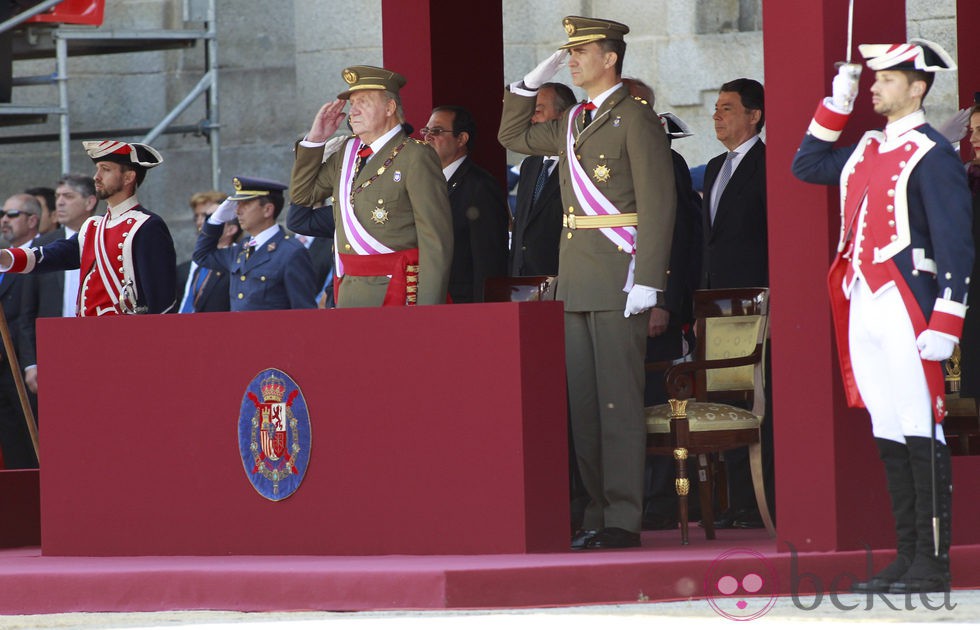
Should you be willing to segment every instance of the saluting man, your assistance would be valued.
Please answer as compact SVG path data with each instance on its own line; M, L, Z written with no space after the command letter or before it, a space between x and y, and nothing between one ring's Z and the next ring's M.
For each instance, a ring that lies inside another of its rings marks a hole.
M407 80L395 72L372 66L352 66L342 72L349 89L320 109L306 138L298 144L290 187L293 204L315 207L327 197L334 196L337 258L335 288L338 307L420 305L445 303L453 250L453 229L446 184L438 156L430 146L408 137L402 128L403 114L398 92ZM350 101L349 122L355 136L330 139L345 118L344 107Z
M833 81L833 96L820 103L793 163L793 173L803 181L840 186L842 223L837 255L830 270L828 281L840 360L849 405L867 407L877 448L885 469L897 536L897 558L881 572L852 586L855 591L899 593L945 591L950 589L949 556L951 508L951 466L941 424L945 415L942 361L950 357L961 333L973 258L971 202L965 172L947 140L927 123L921 106L937 71L956 70L954 61L940 46L927 40L913 39L904 44L859 46L876 79L871 89L874 111L888 119L884 130L867 131L856 146L834 148L856 99L860 65L845 64ZM934 544L933 516L938 517L938 545Z
M203 224L192 259L202 268L227 272L230 276L229 286L231 311L277 310L315 308L314 296L317 290L312 263L307 249L295 239L290 238L275 222L283 209L285 184L256 178L234 177L234 191ZM236 218L249 239L222 249L217 247L224 230L224 224Z
M73 237L26 249L8 249L0 251L0 270L21 273L58 271L80 269L76 315L93 316L169 312L175 306L176 255L172 238L164 220L141 206L135 195L148 170L164 161L158 151L145 144L103 140L82 142L85 150L96 166L94 178L96 196L107 203L107 215L89 217Z
M558 155L565 224L561 238L556 299L564 301L567 373L573 440L583 481L590 498L581 530L572 539L573 549L639 547L640 543L646 429L643 404L644 370L648 315L665 286L675 214L675 190L672 161L665 132L655 111L632 97L621 81L627 25L607 20L570 16L563 20L569 41L522 80L506 89L498 138L506 148L529 155ZM571 107L560 119L531 125L538 88L552 78L567 58L574 84L587 91L589 102Z

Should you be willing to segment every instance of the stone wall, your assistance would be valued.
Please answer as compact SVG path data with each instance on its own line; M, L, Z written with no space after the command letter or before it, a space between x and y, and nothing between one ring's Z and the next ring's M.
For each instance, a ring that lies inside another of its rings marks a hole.
M364 0L355 12L336 0L217 0L222 185L227 188L233 175L244 174L288 180L294 142L303 135L319 106L343 90L340 69L354 63L382 64L381 0ZM762 0L541 0L533 4L518 0L504 0L505 80L517 80L565 39L560 20L563 15L600 15L631 25L624 72L647 82L657 90L657 111L672 111L686 121L697 134L674 145L693 167L723 150L714 137L711 116L719 85L740 75L765 81L762 56ZM203 45L191 49L71 58L68 68L72 131L152 127L198 82L205 68ZM164 153L166 164L150 173L140 195L146 206L166 217L175 235L180 260L188 257L194 241L193 223L186 203L191 193L211 187L210 153L206 140L198 135L164 135L154 143ZM53 184L61 173L57 142L2 145L0 164L6 195L34 185ZM105 29L202 28L200 23L183 23L183 2L200 0L107 0ZM955 52L954 0L908 0L909 36L929 37ZM927 102L929 119L939 121L954 112L955 75L940 76ZM26 104L56 104L58 94L53 86L15 87L14 102ZM21 76L54 73L54 57L48 60L16 62L15 73ZM0 128L0 137L57 132L56 119L42 125ZM201 98L176 123L194 126L206 116ZM71 157L73 170L90 172L91 165L75 141ZM566 70L557 79L571 83Z

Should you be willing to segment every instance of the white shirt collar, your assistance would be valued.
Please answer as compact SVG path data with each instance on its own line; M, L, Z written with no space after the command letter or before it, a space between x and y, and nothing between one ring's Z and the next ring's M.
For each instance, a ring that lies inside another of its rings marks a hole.
M269 240L275 236L280 230L278 224L274 224L253 237L246 243L254 243L255 248L258 249Z
M622 82L617 82L615 85L603 92L590 101L596 106L596 109L600 108L606 99L618 89L622 86Z
M368 161L378 154L390 140L402 130L402 126L399 124L394 127L369 145L372 150L372 154L368 159Z
M124 213L134 208L139 203L135 195L134 195L119 203L116 207L107 207L107 213L111 219L116 219Z
M448 181L453 176L467 156L468 155L464 155L448 165L443 169L444 178Z
M920 109L907 115L896 121L889 122L885 128L886 141L891 141L912 130L926 123L924 110Z

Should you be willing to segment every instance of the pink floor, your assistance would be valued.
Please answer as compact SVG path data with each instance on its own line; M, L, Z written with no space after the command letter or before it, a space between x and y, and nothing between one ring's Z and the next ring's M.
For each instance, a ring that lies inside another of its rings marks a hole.
M84 611L241 610L247 611L424 609L546 606L710 598L723 577L733 576L740 585L745 575L760 576L750 596L843 591L853 575L866 576L868 557L864 552L794 555L776 551L776 544L760 530L719 532L719 540L705 541L701 530L692 527L691 546L680 547L678 531L644 533L642 550L515 555L420 556L48 557L35 547L0 550L0 614L30 614ZM955 588L980 588L980 545L954 547L953 568ZM872 558L876 570L890 560L886 552L876 552Z

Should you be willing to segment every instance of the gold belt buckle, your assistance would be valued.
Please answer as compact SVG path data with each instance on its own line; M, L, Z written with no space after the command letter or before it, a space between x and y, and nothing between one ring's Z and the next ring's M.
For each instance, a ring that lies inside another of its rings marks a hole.
M576 230L576 222L574 214L565 215L566 220L565 223L567 228L571 230Z

